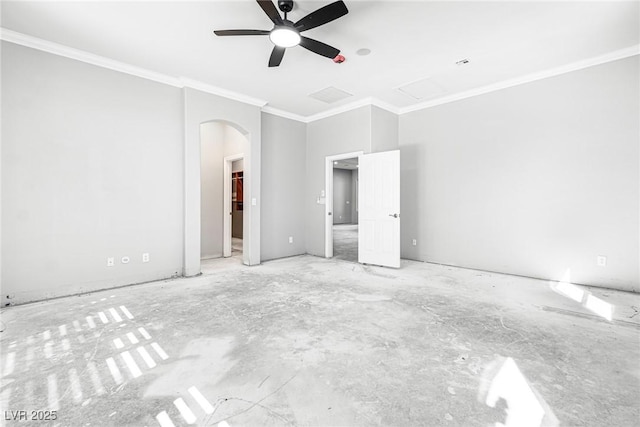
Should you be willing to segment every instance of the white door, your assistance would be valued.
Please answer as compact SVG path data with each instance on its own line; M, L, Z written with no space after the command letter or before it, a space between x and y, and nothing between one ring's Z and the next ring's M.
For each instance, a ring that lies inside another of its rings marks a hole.
M358 262L363 263L400 268L400 150L390 151L359 156L359 182L358 186L359 200L359 215Z

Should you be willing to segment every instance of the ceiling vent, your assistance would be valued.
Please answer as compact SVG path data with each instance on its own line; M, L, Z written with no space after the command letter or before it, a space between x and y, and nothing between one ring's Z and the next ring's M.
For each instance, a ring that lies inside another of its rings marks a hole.
M310 94L309 97L313 98L326 103L333 103L350 97L354 95L334 87L328 87L317 92Z
M416 100L425 100L437 97L447 92L444 88L430 78L426 78L395 88L400 92Z

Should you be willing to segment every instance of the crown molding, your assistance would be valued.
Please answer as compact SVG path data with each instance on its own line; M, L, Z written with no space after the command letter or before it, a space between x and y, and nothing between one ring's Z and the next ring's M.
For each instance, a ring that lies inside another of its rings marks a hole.
M305 123L309 123L359 108L365 106L375 106L395 114L399 114L399 109L387 103L376 98L368 97L370 98L364 98L339 107L322 112L309 116L301 116L284 110L278 109L268 106L268 105L262 108L263 112L272 114Z
M180 88L189 87L200 91L260 107L266 105L266 101L194 80L182 77L174 77L135 66L56 43L0 27L0 39L9 42L93 65L169 85Z
M366 106L375 106L395 114L400 115L464 99L516 86L610 62L626 58L640 54L640 45L636 45L584 60L579 61L551 69L511 79L463 92L423 102L406 107L399 108L373 97L368 97L315 114L308 116L303 116L266 105L267 101L184 77L175 77L156 72L49 41L0 27L0 39L5 41L109 69L180 88L186 87L251 105L260 107L263 112L302 122L309 123Z
M390 104L373 97L366 97L338 107L305 117L306 122L309 123L359 108L365 106L375 106L395 114L399 114L400 109Z
M397 107L376 98L371 98L371 105L372 105L398 115L400 114L401 109Z
M485 86L467 91L415 104L407 107L399 108L374 97L365 98L328 110L309 116L299 116L279 110L283 113L297 117L305 123L309 123L359 108L368 105L372 105L386 110L392 113L399 115L469 98L496 91L556 76L602 64L634 56L640 54L640 45L635 45L599 56L575 62L554 68Z
M0 28L0 39L9 42L49 53L83 62L132 75L176 87L182 87L179 79L121 62L49 41L38 38L3 28Z
M236 92L225 89L198 81L190 79L181 76L178 80L181 82L182 87L187 87L211 94L234 100L263 108L268 102L266 101Z
M293 113L266 105L266 106L262 107L262 112L267 113L285 118L305 123L309 123L306 117Z
M435 99L399 109L399 114L404 114L460 100L524 84L556 76L602 64L634 56L640 54L640 45L635 45L630 47L618 50L599 56L575 62L554 68L508 80Z
M328 110L306 117L307 123L313 122L319 120L350 111L364 106L368 106L372 105L372 98L368 97L358 100L354 101L332 109Z

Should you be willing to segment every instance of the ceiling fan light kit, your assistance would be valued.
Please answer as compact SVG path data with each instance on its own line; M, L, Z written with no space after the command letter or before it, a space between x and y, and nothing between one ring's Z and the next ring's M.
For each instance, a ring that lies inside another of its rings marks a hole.
M301 38L299 33L294 29L286 26L284 27L277 27L272 30L269 35L270 40L277 46L286 48L296 46L300 44Z
M271 0L256 0L259 5L275 26L270 30L215 30L214 33L218 36L261 35L268 35L271 41L275 45L269 60L269 67L276 67L280 65L286 48L299 45L310 51L333 60L336 63L342 63L345 59L340 53L339 49L318 41L301 35L300 33L328 23L347 14L348 10L344 2L340 0L329 4L307 15L295 23L287 19L287 15L293 8L293 0L278 0L278 7L285 14L283 19Z

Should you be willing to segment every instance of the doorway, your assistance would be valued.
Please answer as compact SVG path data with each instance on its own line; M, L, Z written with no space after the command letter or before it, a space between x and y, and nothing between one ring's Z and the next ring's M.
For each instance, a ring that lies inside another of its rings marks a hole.
M325 257L334 258L358 263L358 219L359 215L358 204L358 158L364 152L354 152L326 157L325 182L326 193L325 204L326 217L325 228Z
M235 155L224 157L224 213L223 236L223 257L239 256L242 259L244 246L244 181L244 155L241 153Z
M333 257L337 259L353 262L358 262L358 157L334 161L333 168L333 225L332 229L333 237Z
M250 247L250 228L248 224L250 208L246 203L250 198L248 182L251 170L246 151L248 139L240 130L226 122L214 121L201 124L200 175L201 179L200 192L200 259L204 260L237 255L240 262L245 263ZM237 240L233 241L233 234Z
M355 238L357 246L355 262L396 268L400 268L400 150L365 154L358 152L326 157L325 170L326 197L319 199L319 203L325 203L325 257L334 258L335 240L344 238L350 246ZM354 196L357 215L357 225L354 229L355 235L340 229L347 227L338 225L345 218L346 212L335 197L334 187L339 185L334 179L341 162L349 164L357 170L357 192ZM348 261L353 259L354 250L347 252ZM358 159L356 163L349 159ZM345 214L340 216L341 209Z

